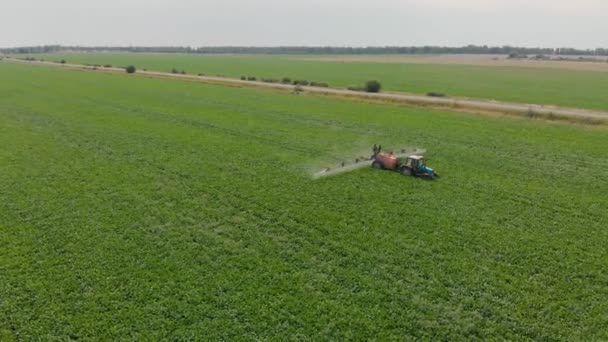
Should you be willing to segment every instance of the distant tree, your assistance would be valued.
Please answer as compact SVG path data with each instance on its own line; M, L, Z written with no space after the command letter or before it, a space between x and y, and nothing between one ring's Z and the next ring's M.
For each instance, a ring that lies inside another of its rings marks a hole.
M241 76L240 79L243 80L247 80L247 77L245 76Z
M608 56L607 48L587 49L559 48L532 48L508 46L482 46L470 45L458 47L426 46L359 47L226 47L202 47L194 49L190 47L93 47L49 45L43 46L19 47L8 49L0 49L0 53L29 55L36 53L55 53L65 51L94 52L130 52L193 53L208 54L225 53L248 54L312 54L316 55L323 54L364 54L369 55L388 54L492 54L507 55L515 51L521 54L532 55L542 54L547 55L555 55Z
M290 84L291 83L291 79L289 77L285 77L282 79L282 83L286 84Z
M379 82L375 80L370 80L365 83L364 91L372 93L379 93L382 87L380 83L381 82Z
M125 68L125 69L127 73L131 74L136 72L136 67L132 65L130 65Z
M59 63L62 64L66 64L66 60L62 59L62 61L61 59Z
M179 72L176 68L173 68L171 71L171 73L176 74L180 73Z

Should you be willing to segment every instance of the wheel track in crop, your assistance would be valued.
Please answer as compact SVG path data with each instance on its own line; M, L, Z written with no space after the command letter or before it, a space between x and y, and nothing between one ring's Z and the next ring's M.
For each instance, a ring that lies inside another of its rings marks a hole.
M188 119L166 112L158 111L145 108L137 108L115 104L110 105L102 103L98 105L108 108L116 109L123 113L128 112L139 114L139 117L147 117L163 121L163 122L179 124L191 127L195 127L213 130L225 135L253 140L269 146L279 147L286 150L312 156L318 155L320 151L310 148L306 148L302 146L296 146L292 144L288 144L278 137L272 138L272 133L268 132L263 135L249 133L245 131L223 126L216 123L199 119Z
M114 103L110 104L105 102L96 101L95 105L100 108L109 108L123 112L121 113L130 112L139 114L143 117L148 117L161 120L165 122L175 123L190 126L215 130L227 135L244 138L248 138L265 144L269 146L279 147L289 151L300 153L309 157L316 157L323 156L330 157L336 161L343 161L346 156L333 154L328 150L324 150L313 148L306 148L301 145L297 145L286 142L284 138L275 134L271 131L265 131L263 135L248 133L246 131L223 126L216 123L199 119L186 119L181 116L167 112L149 109L142 107L137 108L131 106ZM277 111L266 111L255 109L249 112L262 114L274 118L278 118L283 122L293 123L294 122L311 122L308 119L299 117L294 120L291 115ZM341 128L360 133L369 133L370 130L356 124L346 125L341 124ZM328 122L320 119L312 121L319 126L334 126L334 121ZM233 108L239 108L239 113L248 112L241 109L245 108L252 108L245 106L230 106Z

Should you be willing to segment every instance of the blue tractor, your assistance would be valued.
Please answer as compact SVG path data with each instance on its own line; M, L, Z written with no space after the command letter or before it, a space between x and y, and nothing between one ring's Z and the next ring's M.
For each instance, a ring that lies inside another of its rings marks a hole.
M374 147L374 154L372 157L372 167L379 169L384 169L396 171L406 176L414 176L432 179L438 178L439 176L434 170L426 165L426 161L423 156L414 154L402 156L397 156L392 153L381 152L379 148Z

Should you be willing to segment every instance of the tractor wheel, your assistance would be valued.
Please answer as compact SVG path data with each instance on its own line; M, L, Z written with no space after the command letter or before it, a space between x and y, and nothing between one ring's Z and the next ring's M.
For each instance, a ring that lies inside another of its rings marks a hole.
M410 168L406 167L402 167L401 172L402 175L406 176L410 176L412 174L412 170Z
M372 163L372 167L376 169L381 169L383 168L381 163L377 161L375 161Z

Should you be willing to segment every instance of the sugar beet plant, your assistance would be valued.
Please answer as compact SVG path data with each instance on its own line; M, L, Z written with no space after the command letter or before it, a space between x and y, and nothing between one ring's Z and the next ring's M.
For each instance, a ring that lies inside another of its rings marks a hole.
M295 336L312 339L543 340L607 340L606 246L608 160L605 153L606 130L531 120L477 116L398 106L366 104L315 96L298 96L258 89L228 87L165 79L130 78L123 74L84 73L0 62L0 190L0 340L23 339L185 339L200 335L210 339L284 339ZM327 163L370 152L375 142L389 148L417 146L426 148L428 158L443 177L436 183L371 169L314 181L309 172Z

